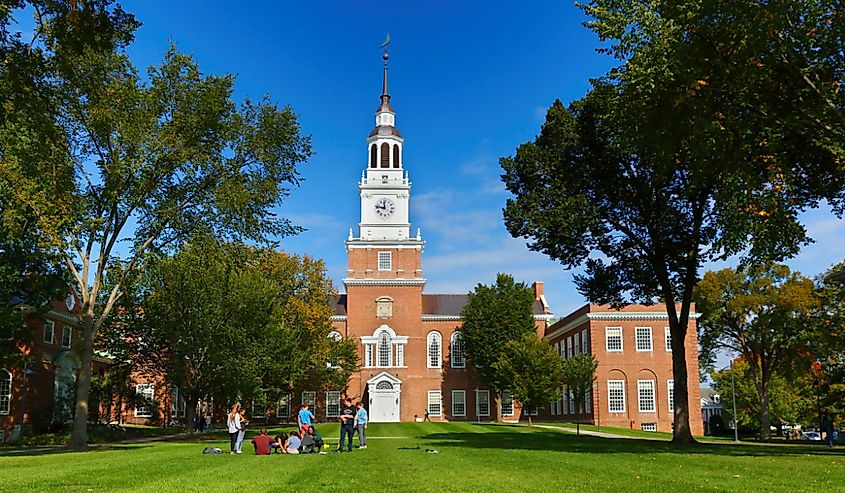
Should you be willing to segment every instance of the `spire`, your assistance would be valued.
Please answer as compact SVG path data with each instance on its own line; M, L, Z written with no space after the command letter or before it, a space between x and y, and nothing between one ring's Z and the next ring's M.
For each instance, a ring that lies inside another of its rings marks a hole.
M388 65L389 55L385 48L385 50L382 57L384 61L383 74L383 87L381 97L380 95L381 104L377 112L387 112L394 113L390 105L390 96L388 90Z
M383 52L382 56L383 62L383 79L382 92L380 96L380 104L375 113L376 126L370 133L368 138L381 137L396 137L401 139L401 135L395 127L395 114L393 109L390 104L390 98L388 87L388 65L389 55L387 49L390 40L388 35L387 39L382 45Z

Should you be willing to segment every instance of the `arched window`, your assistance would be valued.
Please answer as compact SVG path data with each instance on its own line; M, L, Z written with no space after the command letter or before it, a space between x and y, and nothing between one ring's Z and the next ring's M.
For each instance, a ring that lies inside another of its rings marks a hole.
M9 415L10 413L11 394L12 386L12 375L7 369L0 369L0 415Z
M375 143L374 142L371 146L370 153L370 167L372 168L376 168L377 166L377 147Z
M392 347L390 334L384 330L379 336L377 345L378 365L380 367L387 367L391 366Z
M393 168L399 168L400 166L400 151L399 146L400 145L396 144L393 147Z
M392 383L388 381L381 381L376 384L376 390L393 390L394 387Z
M466 368L466 363L465 346L460 332L454 332L451 338L451 364L452 368Z
M389 168L390 166L389 160L390 156L390 148L389 144L385 142L381 146L381 168Z
M327 363L327 368L338 368L340 365L340 361L338 358L337 349L337 345L335 344L341 341L343 337L338 331L332 331L328 334L328 338L334 342L330 344L329 357Z
M437 332L430 332L427 339L428 368L440 368L442 359L442 344L441 335Z

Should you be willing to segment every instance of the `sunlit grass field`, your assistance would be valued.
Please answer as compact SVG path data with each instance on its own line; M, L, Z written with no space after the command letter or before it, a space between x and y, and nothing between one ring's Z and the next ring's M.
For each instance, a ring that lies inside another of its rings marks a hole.
M446 491L561 491L598 492L733 491L750 492L845 491L845 452L816 446L778 446L706 444L678 449L667 443L632 439L606 439L576 435L558 430L502 425L422 423L371 424L369 447L349 454L253 456L251 444L245 442L243 455L201 455L203 447L213 446L228 450L228 439L220 433L208 441L169 441L110 446L82 453L58 452L0 455L0 491L79 491L86 492L125 491L201 491L206 492L261 491L425 492ZM322 431L330 443L336 444L336 425L324 425ZM426 449L438 450L439 454L426 454Z

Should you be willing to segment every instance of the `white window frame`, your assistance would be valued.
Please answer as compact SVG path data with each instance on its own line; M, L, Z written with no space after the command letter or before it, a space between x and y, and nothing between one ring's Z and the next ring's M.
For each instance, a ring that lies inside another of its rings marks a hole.
M404 356L404 350L405 344L398 343L400 344L395 344L396 356L395 367L405 367Z
M442 337L440 333L436 331L433 331L428 334L427 339L426 351L427 359L427 368L434 369L442 367Z
M290 418L291 410L291 395L292 394L288 393L281 396L277 403L275 416L278 418Z
M591 414L592 410L591 404L592 402L592 390L591 388L587 389L587 390L585 394L584 407L584 413L587 414Z
M580 344L580 333L576 332L573 337L574 342L573 343L573 355L576 356L580 354L581 345Z
M375 344L364 344L365 352L365 367L374 367L373 362L374 350Z
M326 410L325 410L327 418L337 418L340 416L341 400L341 395L340 391L326 391ZM332 409L332 406L336 406L336 409Z
M378 341L376 344L376 366L381 368L393 366L393 344L391 335L386 331L382 331L378 336ZM386 353L383 349L386 343ZM386 361L381 357L386 355Z
M61 348L68 349L72 346L72 327L67 325L62 327L61 344ZM67 334L67 343L65 343L65 337Z
M606 351L609 352L620 352L620 353L624 351L624 333L622 327L605 327L605 331ZM619 349L611 348L611 337L615 338L618 336L619 343Z
M670 413L674 413L675 406L674 397L674 381L675 380L671 379L667 381L667 389L668 409Z
M55 322L51 320L45 320L44 327L43 343L54 344L55 342ZM49 326L49 338L47 337L48 331Z
M671 342L672 340L671 332L670 327L665 327L664 332L664 340L665 348L666 352L672 352Z
M171 417L174 418L180 417L182 418L186 417L186 409L187 405L186 401L182 395L181 389L177 386L171 387Z
M638 409L640 413L656 413L656 401L655 380L638 380L637 384L638 404ZM649 399L651 407L648 407ZM648 394L650 391L650 398Z
M442 395L441 391L437 390L429 390L427 394L428 398L427 403L427 409L430 416L438 417L442 416Z
M641 423L641 429L642 431L651 432L656 432L657 430L657 423Z
M635 328L635 346L637 352L653 352L653 332L651 327L640 326Z
M569 409L570 406L569 401L569 392L566 390L563 391L561 402L563 411L562 414L564 415L568 415L570 414Z
M502 416L514 416L515 414L514 400L511 392L507 390L501 392L501 412Z
M145 383L141 384L136 384L135 391L135 401L134 416L137 417L149 418L153 416L153 408L155 397L155 385L152 383ZM139 395L144 401L145 406L139 408Z
M573 354L572 339L571 337L567 337L566 340L566 359L567 359L571 358Z
M569 415L573 415L577 414L577 410L575 406L576 402L574 398L574 392L570 391L568 394L569 410Z
M554 343L554 348L556 352L562 360L562 356L560 352L560 343L559 341Z
M0 368L0 415L7 416L10 414L11 407L12 385L13 380L11 372L4 368Z
M314 411L316 408L316 391L303 391L301 394L301 400L300 404L308 403L312 409L312 413L316 413Z
M266 418L266 404L258 404L254 401L252 401L251 404L250 416L253 418Z
M581 333L582 354L589 354L588 336L588 332L587 329L583 329Z
M378 271L384 272L385 271L392 271L392 252L388 251L379 251L377 255L377 263Z
M626 397L625 380L607 380L608 398L608 412L612 414L624 414L626 409ZM620 403L618 398L613 396L613 392L620 392L621 402L621 406L614 407L614 403Z
M466 417L466 390L452 390L451 394L452 394L451 406L452 408L452 416L459 417Z
M450 360L452 368L466 368L466 357L465 344L460 331L456 331L451 335L450 352Z
M476 390L476 417L490 417L490 390ZM486 411L482 409L482 404L486 405Z

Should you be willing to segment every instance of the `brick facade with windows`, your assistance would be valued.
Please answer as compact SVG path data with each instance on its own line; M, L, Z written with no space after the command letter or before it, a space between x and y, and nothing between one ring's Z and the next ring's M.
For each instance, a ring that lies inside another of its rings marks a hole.
M619 311L604 305L586 305L548 327L544 338L556 348L564 359L583 353L593 354L598 361L597 378L585 409L577 410L567 396L543 411L543 418L553 420L572 421L650 431L672 432L674 414L671 338L668 332L668 316L663 305L627 305ZM693 313L690 317L685 345L687 362L690 410L690 426L694 435L703 435L699 404L700 397L696 319L699 314Z

